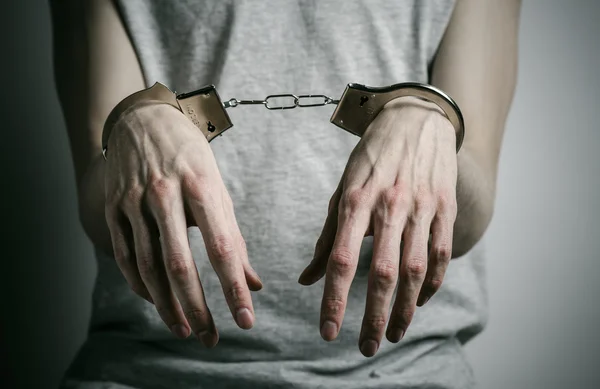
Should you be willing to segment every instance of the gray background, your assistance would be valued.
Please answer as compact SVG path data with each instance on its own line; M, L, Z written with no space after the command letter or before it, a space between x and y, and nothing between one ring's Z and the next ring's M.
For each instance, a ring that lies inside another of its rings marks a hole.
M486 235L489 249L490 321L486 331L466 347L482 388L531 388L600 387L600 313L598 275L600 256L598 193L600 186L600 131L597 120L600 109L600 79L596 73L600 66L600 1L524 0L520 37L520 70L518 86L502 152L495 217ZM28 0L2 5L0 14L2 126L0 192L2 196L2 251L0 359L1 378L13 381L11 387L54 388L85 336L95 266L90 247L78 223L75 189L66 133L53 86L51 69L49 13L46 1Z

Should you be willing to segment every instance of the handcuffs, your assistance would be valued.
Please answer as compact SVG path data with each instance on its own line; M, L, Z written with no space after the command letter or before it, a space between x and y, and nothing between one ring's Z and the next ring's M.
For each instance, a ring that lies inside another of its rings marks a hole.
M104 125L102 137L102 154L107 160L108 142L111 131L122 116L131 108L140 103L159 102L169 104L183 113L203 134L209 142L233 126L226 109L240 105L261 104L271 110L280 110L301 107L312 107L330 104L337 104L329 122L361 138L369 125L388 102L399 97L412 96L434 103L442 110L455 129L456 135L456 153L460 150L465 134L463 115L455 101L443 91L431 85L420 83L401 83L384 87L371 87L354 83L348 84L340 99L335 100L323 95L295 95L291 94L271 95L263 100L238 100L234 98L222 103L214 85L209 85L192 92L177 94L161 83L157 82L151 87L137 92L127 97L114 107ZM284 102L279 104L273 102L279 100Z

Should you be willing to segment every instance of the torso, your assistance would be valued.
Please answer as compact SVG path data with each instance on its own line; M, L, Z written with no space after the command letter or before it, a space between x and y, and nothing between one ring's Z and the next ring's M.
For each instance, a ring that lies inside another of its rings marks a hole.
M333 376L347 387L363 387L373 371L384 377L382 384L397 382L409 355L418 355L415 341L433 336L466 339L481 329L485 318L481 247L451 264L442 288L425 308L419 309L404 341L394 345L384 340L376 359L365 359L358 351L358 338L363 314L372 238L365 238L342 329L336 342L326 343L320 338L318 329L322 281L311 287L300 286L296 281L303 268L309 263L327 213L327 205L358 138L329 123L333 106L269 112L262 106L241 106L228 111L235 126L210 144L234 204L238 223L246 242L250 261L264 281L264 290L253 294L257 322L250 332L237 328L226 305L219 281L210 265L198 230L190 230L190 241L208 302L220 334L219 346L207 351L194 339L176 341L150 305L129 290L112 259L98 254L99 271L89 343L128 344L120 352L131 355L131 366L135 366L136 344L143 341L146 348L154 344L166 353L147 363L162 373L155 380L182 380L180 387L187 383L224 382L240 374L250 387L259 387L267 375L275 383L295 383L301 387L319 387L319 377ZM384 0L213 1L119 0L117 4L138 54L148 87L158 80L180 93L214 83L222 99L261 99L272 93L324 94L337 99L350 81L377 87L407 81L428 82L428 71L450 16L454 1ZM98 353L88 351L102 364Z

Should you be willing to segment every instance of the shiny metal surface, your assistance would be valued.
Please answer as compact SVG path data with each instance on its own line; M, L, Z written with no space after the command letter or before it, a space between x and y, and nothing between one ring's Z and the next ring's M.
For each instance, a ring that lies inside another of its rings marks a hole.
M463 141L465 132L463 116L458 106L450 96L434 86L418 83L402 83L384 87L370 87L354 83L348 84L341 98L336 100L322 94L312 95L279 94L267 96L264 100L239 100L234 98L222 103L214 85L209 85L192 92L177 95L164 85L157 82L151 87L133 94L122 100L110 113L105 123L102 138L103 155L106 160L108 138L114 126L122 115L137 104L155 101L166 103L178 109L200 129L209 142L233 126L225 109L243 105L263 105L270 110L284 110L299 107L313 107L338 104L330 120L335 125L355 135L361 137L369 125L388 102L399 97L410 96L418 97L438 105L455 128L456 134L456 150L459 151Z
M462 114L458 106L450 96L434 86L418 83L402 83L384 87L370 87L359 84L348 84L331 118L331 122L337 126L355 135L361 137L371 122L389 101L403 96L415 96L431 102L440 107L454 127L456 134L456 151L460 150L465 135L464 120Z
M310 95L278 94L276 95L269 95L263 100L241 100L233 98L223 103L223 108L231 108L236 107L239 105L263 105L270 110L277 110L292 109L298 107L303 107L301 108L324 106L330 104L337 104L339 101L322 94Z
M209 142L233 126L229 117L214 86L210 85L193 92L179 95L177 97L179 108L201 131L205 136Z
M135 93L127 97L114 107L104 124L102 139L102 152L105 159L107 158L108 140L113 128L123 114L133 107L141 103L160 102L168 104L179 110L191 120L202 132L209 142L217 136L221 135L224 131L232 127L232 123L224 107L214 86L210 85L188 93L177 95L164 85L157 82L151 87Z

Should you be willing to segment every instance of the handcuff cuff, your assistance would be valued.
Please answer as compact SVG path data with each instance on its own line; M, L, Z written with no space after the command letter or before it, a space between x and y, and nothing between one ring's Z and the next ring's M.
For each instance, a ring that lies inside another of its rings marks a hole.
M348 84L340 99L336 100L324 95L305 95L283 94L267 96L264 100L240 100L233 98L223 103L220 98L214 85L209 85L189 93L178 94L157 81L152 87L137 92L127 97L114 107L104 125L102 137L102 155L107 160L108 141L111 131L122 116L132 108L140 103L159 102L169 104L183 113L203 134L209 142L221 135L233 125L226 110L241 105L263 105L270 110L282 110L300 107L313 107L337 104L329 122L361 138L371 122L389 101L401 97L413 96L433 103L439 107L454 127L456 134L456 153L460 150L465 133L463 116L456 102L448 95L440 89L428 84L409 82L383 87L371 87L354 83Z

